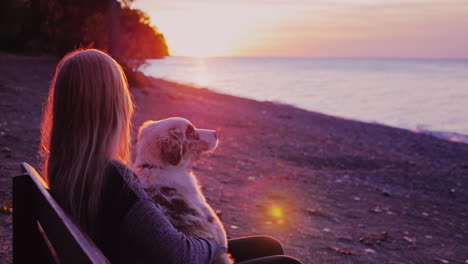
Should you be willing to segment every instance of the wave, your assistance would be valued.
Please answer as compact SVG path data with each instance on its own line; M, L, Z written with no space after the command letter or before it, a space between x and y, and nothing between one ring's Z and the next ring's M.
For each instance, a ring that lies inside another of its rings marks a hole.
M432 136L438 138L454 142L463 143L468 144L468 135L458 133L454 132L442 131L434 131L425 129L421 127L417 127L413 129L411 129L412 132L424 134Z

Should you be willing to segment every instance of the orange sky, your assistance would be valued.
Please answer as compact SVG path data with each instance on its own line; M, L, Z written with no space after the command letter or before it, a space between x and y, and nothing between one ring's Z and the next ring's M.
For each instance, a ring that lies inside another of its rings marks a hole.
M173 0L169 1L149 0L136 0L132 7L142 9L150 15L153 22L166 37L172 55L191 56L288 56L311 57L405 57L428 58L468 58L468 0L277 0Z

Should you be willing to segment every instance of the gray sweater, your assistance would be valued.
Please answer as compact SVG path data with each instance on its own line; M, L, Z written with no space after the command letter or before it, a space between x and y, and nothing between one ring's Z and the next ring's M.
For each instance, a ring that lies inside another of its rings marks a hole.
M170 264L203 263L208 264L223 250L215 240L191 237L185 235L177 230L173 226L149 197L145 193L136 175L124 165L116 161L112 161L106 169L104 188L98 226L91 236L98 246L112 263L157 263Z

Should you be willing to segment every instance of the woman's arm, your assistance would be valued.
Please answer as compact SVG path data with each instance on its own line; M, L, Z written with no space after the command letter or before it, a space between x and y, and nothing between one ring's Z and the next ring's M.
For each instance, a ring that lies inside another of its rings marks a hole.
M176 264L191 263L196 264L200 263L209 264L223 250L215 240L210 240L199 238L189 237L175 229L159 208L149 199L140 199L133 204L124 218L122 224L122 229L124 238L132 242L132 246L140 253L146 256L151 260L159 263Z
M143 189L136 175L124 165L116 161L111 162L108 172L108 178L106 195L107 199L104 208L112 212L119 212L114 218L113 214L109 213L112 217L105 221L112 221L112 219L120 219L119 236L135 260L135 263L149 263L186 264L190 263L199 264L209 264L223 250L215 240L210 240L199 238L189 237L175 229L174 227L163 213L147 195Z

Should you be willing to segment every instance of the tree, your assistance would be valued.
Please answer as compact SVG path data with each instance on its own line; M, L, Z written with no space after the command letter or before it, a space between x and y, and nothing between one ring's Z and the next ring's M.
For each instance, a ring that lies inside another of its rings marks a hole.
M36 54L43 53L61 56L74 49L82 47L92 47L109 51L110 43L108 37L108 33L111 29L108 22L110 14L109 9L110 1L114 0L2 0L0 7L3 20L0 27L1 31L0 48L11 51ZM168 48L164 36L151 24L150 19L145 13L137 9L131 9L130 5L134 0L125 0L116 3L119 30L116 38L119 43L119 52L115 56L129 66L134 71L146 58L161 58L168 55Z

